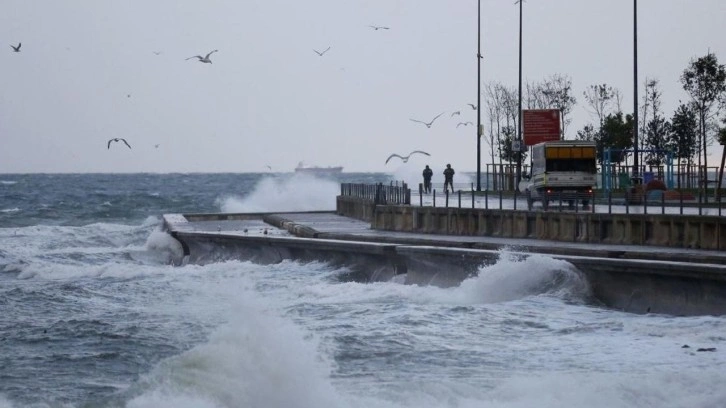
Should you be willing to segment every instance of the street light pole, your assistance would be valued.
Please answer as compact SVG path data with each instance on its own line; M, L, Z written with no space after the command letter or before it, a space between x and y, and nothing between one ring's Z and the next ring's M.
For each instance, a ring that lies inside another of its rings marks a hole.
M521 155L522 133L522 8L523 0L519 0L519 74L518 97L518 123L517 136L520 146L520 151L517 157L517 162L516 177L515 190L518 189L518 185L521 179L522 153Z
M633 136L634 140L634 154L633 175L634 183L638 183L639 171L639 158L638 135L639 126L638 111L638 65L637 42L637 0L634 0L634 45L634 116L633 114L634 122Z
M481 52L481 18L480 14L481 6L481 0L478 0L477 19L477 131L477 191L481 191L481 138L482 134L481 117L481 61L482 57Z

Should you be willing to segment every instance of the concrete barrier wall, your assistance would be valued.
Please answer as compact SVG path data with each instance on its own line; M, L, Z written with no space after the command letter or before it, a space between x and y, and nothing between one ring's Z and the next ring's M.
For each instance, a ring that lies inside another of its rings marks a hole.
M506 238L533 238L558 241L579 242L626 245L646 245L715 250L726 250L726 217L681 215L675 214L613 214L558 212L535 212L508 210L404 206L400 205L377 206L373 207L339 198L338 214L353 217L371 222L371 228L379 230L455 235L488 236Z
M376 207L371 200L367 200L349 196L337 196L336 201L336 213L339 215L345 216L369 222L373 219L374 212Z
M415 246L338 240L267 236L247 236L221 233L173 231L174 225L170 225L172 234L183 245L186 263L205 264L235 259L264 264L273 264L292 259L307 262L317 260L346 267L347 272L338 279L366 282L388 281L395 276L405 274L404 283L445 287L456 286L469 277L478 275L482 267L496 263L502 254L498 251L428 246ZM726 311L726 266L710 264L684 264L680 262L603 258L583 256L552 255L553 258L567 261L586 277L595 303L633 313L664 313L676 315L723 315ZM510 255L524 258L533 254L510 252ZM183 264L184 260L176 260L175 264Z

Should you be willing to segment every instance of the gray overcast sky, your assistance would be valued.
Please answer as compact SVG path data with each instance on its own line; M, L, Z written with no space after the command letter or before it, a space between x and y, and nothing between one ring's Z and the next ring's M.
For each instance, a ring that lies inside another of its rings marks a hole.
M299 161L317 165L343 165L346 171L393 171L400 163L383 164L390 153L422 149L433 155L409 161L410 166L442 168L449 161L459 172L476 170L476 139L474 126L455 128L458 121L476 121L476 113L465 104L476 102L476 0L221 0L199 1L167 0L5 0L0 18L0 65L4 68L0 80L0 172L246 172L291 171ZM581 94L589 84L608 83L623 92L623 109L632 111L633 0L527 0L524 4L523 78L534 82L556 73L570 75L578 101L567 136L590 120ZM666 115L670 116L678 101L687 99L678 78L691 59L713 52L726 64L726 0L639 0L639 77L660 79ZM482 82L497 81L517 86L518 6L509 0L482 0ZM211 65L184 58L215 50ZM429 129L408 119L428 120L442 112L447 112ZM108 138L125 137L134 149L115 143L107 150ZM10 44L23 43L21 53L13 53ZM373 31L368 25L389 26L390 30ZM312 50L332 47L322 58ZM482 141L483 162L490 161ZM454 110L461 110L462 117L449 117ZM720 158L720 146L711 156Z

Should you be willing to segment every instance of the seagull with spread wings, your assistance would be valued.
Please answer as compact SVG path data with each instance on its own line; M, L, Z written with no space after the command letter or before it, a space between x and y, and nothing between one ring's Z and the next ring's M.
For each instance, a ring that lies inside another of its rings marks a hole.
M390 27L381 26L370 25L368 26L376 31L381 30L379 29L388 30L389 28Z
M472 109L473 110L477 110L477 106L471 103L468 103L468 104Z
M329 50L330 50L331 47L329 46L328 48L321 52L314 49L313 50L314 52L318 54L318 56L322 56L321 57Z
M131 147L127 141L123 138L115 138L108 140L107 147L109 149L112 142L117 142L122 141L130 150L131 148Z
M205 57L199 56L201 55L192 56L186 59L187 60L195 58L198 58L199 62L206 63L210 63L211 65L212 61L210 59L211 54L212 54L219 51L215 49L207 54Z
M387 159L385 163L386 165L392 158L396 157L399 158L404 162L402 163L407 163L410 157L414 154L422 154L428 156L430 156L430 154L426 152L418 150L415 150L410 153L406 156L402 156L394 153L390 155Z
M432 125L435 120L442 115L443 115L444 112L442 112L431 120L430 122L425 122L418 120L414 119L410 119L411 121L424 124L427 128L431 128Z
M473 125L473 123L469 121L467 122L459 122L456 127L458 128L458 127L463 125L464 126Z
M20 52L20 49L22 44L19 42L17 46L10 45L14 52Z

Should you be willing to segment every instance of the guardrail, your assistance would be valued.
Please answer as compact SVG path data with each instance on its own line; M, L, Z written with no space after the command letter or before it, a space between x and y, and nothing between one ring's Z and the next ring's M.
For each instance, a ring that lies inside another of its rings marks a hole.
M341 196L355 197L371 201L372 204L379 205L411 205L411 190L406 183L399 184L384 185L383 183L373 184L341 183Z
M720 196L706 198L701 192L695 196L689 193L672 192L650 195L646 193L638 196L601 191L593 191L592 196L586 195L575 197L571 194L554 192L545 194L545 198L531 202L526 194L520 192L486 191L477 192L472 190L458 190L452 194L433 191L430 195L419 191L418 205L423 206L463 208L465 206L473 208L542 211L562 211L603 213L674 214L687 215L726 216L726 203ZM543 204L546 199L548 204ZM587 205L581 204L587 201Z
M695 193L675 191L644 191L636 194L601 190L593 190L592 195L574 196L570 193L551 192L539 199L529 200L527 195L518 191L489 190L475 191L473 183L468 186L461 184L455 186L455 192L443 192L434 188L431 193L424 193L422 185L416 190L411 190L406 183L393 182L388 185L381 183L375 184L345 183L341 184L341 196L361 198L373 205L410 205L452 208L475 208L509 210L605 213L610 214L670 214L716 216L726 216L726 200L719 196L705 196L701 192ZM543 205L546 199L548 205Z

